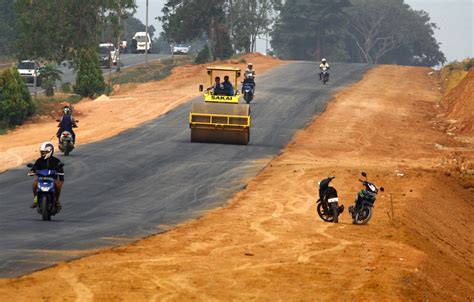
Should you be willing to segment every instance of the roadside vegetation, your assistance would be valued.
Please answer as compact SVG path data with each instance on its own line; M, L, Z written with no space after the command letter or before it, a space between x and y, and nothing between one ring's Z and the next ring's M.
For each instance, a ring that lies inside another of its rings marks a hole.
M165 78L170 75L173 68L179 66L187 64L191 64L194 60L192 56L175 56L175 59L167 59L151 62L147 68L145 66L141 66L134 68L130 68L124 69L119 73L113 74L112 80L112 84L141 83L152 81L157 81Z
M466 77L469 72L474 66L474 58L467 58L460 62L452 62L448 64L441 69L440 74L442 81L444 94L446 95L462 81Z
M17 69L14 67L10 67L2 72L0 75L0 133L6 132L5 130L21 124L29 117L33 115L35 111L35 106L32 100L29 92Z

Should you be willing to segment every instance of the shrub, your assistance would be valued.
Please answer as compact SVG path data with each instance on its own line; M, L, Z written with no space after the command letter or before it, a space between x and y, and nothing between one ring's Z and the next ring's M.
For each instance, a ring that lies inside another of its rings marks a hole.
M72 91L71 83L67 82L65 82L61 84L61 91L64 93L71 93Z
M85 49L81 50L79 58L78 70L76 78L76 83L74 87L75 93L80 95L84 97L93 97L103 93L105 89L105 85L103 76L99 61L99 57L96 49L90 48L92 49Z
M207 45L205 45L204 48L201 49L197 55L195 61L196 64L203 64L210 61L210 57L211 57L209 49Z
M62 72L60 70L56 69L54 65L50 64L48 64L42 68L41 69L40 77L41 79L41 87L46 90L45 91L46 96L50 97L54 96L54 90L56 87L56 81L60 81Z
M0 77L0 128L10 128L23 123L29 116L33 115L35 111L35 107L27 87L20 75L16 67L12 67L3 71Z

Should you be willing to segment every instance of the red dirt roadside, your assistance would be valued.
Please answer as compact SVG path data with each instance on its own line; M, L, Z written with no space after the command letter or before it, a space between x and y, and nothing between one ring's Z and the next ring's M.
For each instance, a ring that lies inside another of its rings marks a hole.
M340 92L324 113L306 129L298 133L294 139L276 159L224 208L211 211L199 220L188 222L161 235L153 236L129 245L99 252L93 255L19 278L0 280L0 301L155 301L212 300L313 301L326 300L361 301L471 301L474 297L473 240L474 190L469 179L461 181L450 161L453 150L463 155L473 151L473 144L459 142L456 138L439 131L435 126L438 105L441 100L437 79L428 75L429 69L409 67L379 66L368 72L361 82ZM321 222L315 213L316 183L329 174L338 176L333 183L347 209L360 187L357 180L361 169L367 171L372 181L387 188L377 199L373 218L367 226L353 226L346 212L338 225ZM393 220L389 216L392 199L394 211Z

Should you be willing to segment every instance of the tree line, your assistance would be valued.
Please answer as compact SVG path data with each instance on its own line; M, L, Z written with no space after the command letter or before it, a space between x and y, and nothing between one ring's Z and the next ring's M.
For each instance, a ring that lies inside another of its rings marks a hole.
M446 61L444 54L440 50L439 44L434 37L435 24L431 22L427 12L414 10L402 0L287 0L278 9L279 14L272 32L272 45L278 56L290 59L299 59L312 60L327 57L334 61L361 62L369 64L392 64L426 66L434 66Z

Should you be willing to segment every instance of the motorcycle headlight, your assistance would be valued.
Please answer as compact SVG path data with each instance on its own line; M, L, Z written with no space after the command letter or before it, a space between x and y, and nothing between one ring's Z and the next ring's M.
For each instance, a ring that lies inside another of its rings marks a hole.
M49 192L50 188L51 187L48 187L40 186L40 190L45 192Z

